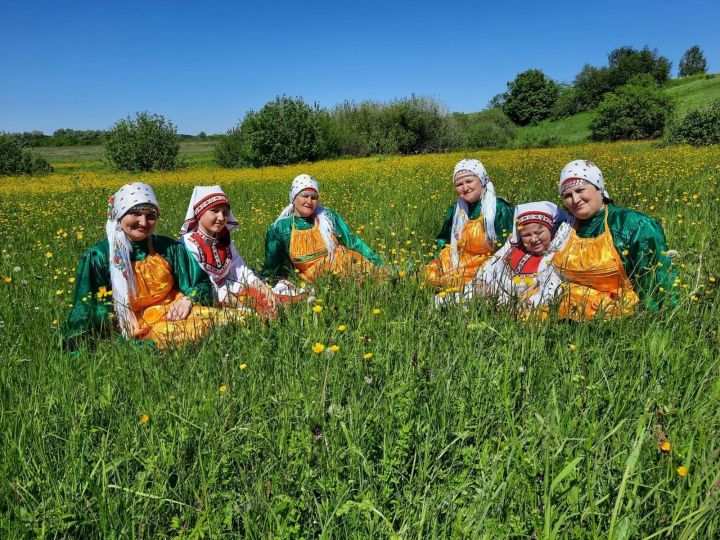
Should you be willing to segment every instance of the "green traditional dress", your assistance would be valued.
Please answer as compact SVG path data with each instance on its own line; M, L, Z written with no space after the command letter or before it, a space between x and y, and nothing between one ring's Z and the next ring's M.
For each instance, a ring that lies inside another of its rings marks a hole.
M131 258L138 281L138 294L144 293L143 302L131 306L141 324L142 334L133 337L146 337L155 341L161 331L157 327L165 312L165 307L179 296L189 296L196 304L207 304L212 302L212 286L207 275L197 264L185 248L173 239L161 236L152 236L149 241L133 242ZM83 254L77 270L71 310L62 331L63 338L69 342L90 331L107 331L112 327L111 316L113 312L109 259L108 239L103 239L91 247ZM194 325L206 314L201 307L196 305L190 317ZM179 322L163 324L177 333ZM161 313L152 313L149 308L162 306Z
M481 200L468 204L468 220L464 226L458 246L458 264L454 266L451 251L451 237L456 208L456 203L450 204L442 228L435 241L436 249L432 260L422 268L423 279L431 285L438 287L462 287L471 281L489 256L501 247L513 229L514 208L504 199L496 197L496 213L493 222L497 238L492 244L488 239L481 213L482 207Z
M675 304L677 298L672 294L677 271L667 254L668 248L662 225L656 220L640 212L609 204L590 219L575 222L575 231L578 238L583 239L597 238L605 232L605 222L612 237L612 242L619 256L626 275L645 308L655 311L665 301ZM561 258L555 258L556 264L561 264Z
M329 209L324 209L332 224L338 245L332 261L328 258L325 243L319 231L317 221L313 216L307 218L292 216L281 219L270 226L267 231L265 245L265 260L261 275L264 279L277 279L289 276L296 269L302 278L311 282L324 272L342 273L347 270L351 263L368 263L372 266L378 267L382 266L382 259L358 235L354 233L337 213Z

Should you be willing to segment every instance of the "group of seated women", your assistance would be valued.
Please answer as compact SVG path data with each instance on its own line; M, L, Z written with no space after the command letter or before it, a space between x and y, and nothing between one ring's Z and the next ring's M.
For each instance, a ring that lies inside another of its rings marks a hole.
M78 268L72 308L62 333L68 344L88 332L117 326L126 338L152 340L159 348L197 339L214 325L236 320L251 312L273 317L281 304L295 302L304 295L304 287L327 273L343 276L373 273L380 278L389 274L379 255L357 236L336 212L319 205L320 190L316 179L304 173L293 179L287 205L266 232L264 268L257 274L245 264L230 236L238 226L228 197L219 186L195 186L178 241L153 234L161 210L151 186L138 182L123 186L109 199L106 237L84 252ZM674 302L672 291L676 278L660 223L644 214L615 205L605 187L602 171L589 160L577 160L567 164L560 174L559 193L566 211L549 201L528 202L514 207L497 195L483 164L475 159L460 160L451 176L458 199L448 209L432 258L419 269L418 276L426 284L442 289L435 301L439 306L488 294L503 304L514 304L525 317L535 313L547 318L550 306L557 306L557 317L578 320L629 315L640 305L656 310L663 301Z

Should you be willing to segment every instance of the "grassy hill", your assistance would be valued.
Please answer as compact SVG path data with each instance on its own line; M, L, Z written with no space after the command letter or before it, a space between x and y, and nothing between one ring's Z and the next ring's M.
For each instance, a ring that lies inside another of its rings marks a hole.
M571 144L583 142L588 139L590 132L589 126L593 113L585 112L566 118L558 120L548 120L533 126L527 126L519 128L512 146L520 147L554 146L560 144ZM706 76L690 77L671 81L663 90L675 99L677 115L683 115L691 109L707 104L716 99L720 99L720 73Z

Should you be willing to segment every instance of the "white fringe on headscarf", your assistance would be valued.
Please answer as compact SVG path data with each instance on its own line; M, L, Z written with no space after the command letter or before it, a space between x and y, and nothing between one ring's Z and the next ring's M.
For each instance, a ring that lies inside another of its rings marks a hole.
M153 205L157 210L159 216L159 207L156 196L149 185L137 182L122 186L108 201L108 219L106 223L106 233L109 245L109 255L110 273L114 312L120 328L125 337L131 337L138 330L138 324L135 316L130 307L130 298L135 295L135 280L131 259L132 247L131 242L121 227L120 221L125 214L135 206L143 204Z
M481 202L481 211L486 237L489 243L494 244L497 240L497 235L494 224L497 204L496 193L493 184L490 180L484 167L480 161L475 159L463 159L456 164L453 174L453 183L457 173L463 170L468 170L478 177L481 184L485 189ZM469 207L467 202L460 197L457 198L451 233L451 259L454 269L459 266L458 242L460 241L464 228L468 220Z
M293 181L289 193L289 203L280 213L274 223L286 218L291 217L295 214L294 201L297 196L303 191L309 189L314 190L319 196L319 184L313 177L307 174L299 174ZM317 205L314 216L318 223L318 228L325 243L329 258L332 260L337 246L337 242L335 234L334 226L326 210L323 206Z

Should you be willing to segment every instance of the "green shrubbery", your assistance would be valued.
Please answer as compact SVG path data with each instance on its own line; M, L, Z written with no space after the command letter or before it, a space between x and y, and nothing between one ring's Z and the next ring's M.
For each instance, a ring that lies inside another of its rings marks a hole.
M0 175L35 174L47 173L53 170L45 158L35 153L28 151L19 140L9 135L0 135Z
M453 116L458 126L460 140L458 145L462 148L501 148L506 146L515 138L516 126L502 110L496 107L484 110L480 112L468 114L455 113Z
M295 99L284 96L278 96L257 112L253 111L248 112L243 120L222 139L218 142L215 152L216 161L224 167L280 165L306 161L312 161L322 158L324 146L318 118L318 110L310 107L300 98Z
M683 118L676 122L670 124L668 138L670 142L691 144L696 146L716 144L720 144L720 100L716 100L708 106L695 109L686 114Z
M106 134L105 151L106 160L116 169L131 171L143 171L172 170L184 165L179 157L180 141L176 127L162 116L145 112L136 113L134 120L130 117L117 121Z
M646 74L631 79L629 83L620 87L614 92L606 94L590 124L591 138L598 141L633 140L656 138L661 137L666 122L673 110L673 101L670 97L662 93L656 81L650 76Z

